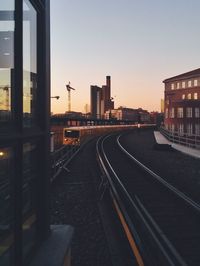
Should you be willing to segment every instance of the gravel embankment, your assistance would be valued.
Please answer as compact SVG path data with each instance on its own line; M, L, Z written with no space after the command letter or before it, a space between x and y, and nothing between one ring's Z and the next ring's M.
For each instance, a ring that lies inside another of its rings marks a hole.
M112 265L106 240L98 208L98 196L96 192L96 184L99 180L98 179L100 174L97 170L97 164L95 154L95 145L91 143L85 147L72 162L69 166L70 172L63 171L56 181L52 186L51 209L51 224L69 224L73 226L75 230L75 232L72 243L72 266L110 266Z
M72 266L110 266L112 265L108 247L100 216L98 208L98 197L96 189L101 174L98 169L95 154L95 147L94 143L89 143L72 162L69 166L70 172L63 171L56 182L52 185L51 210L51 224L71 224L75 229L75 234L72 243ZM154 146L155 140L152 130L140 131L140 133L136 132L131 133L122 138L122 143L135 157L155 172L196 201L200 202L200 160L189 156L174 150L170 151L164 150L156 150Z
M122 142L127 149L129 151L139 160L152 170L159 175L164 178L173 185L196 201L200 202L200 160L175 150L156 150L154 146L155 142L154 134L152 130L148 130L144 131L142 129L139 134L136 132L129 134L122 138Z

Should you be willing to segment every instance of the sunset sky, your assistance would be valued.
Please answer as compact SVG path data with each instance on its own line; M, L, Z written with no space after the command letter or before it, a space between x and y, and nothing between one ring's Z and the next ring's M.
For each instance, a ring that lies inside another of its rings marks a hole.
M65 86L69 81L76 90L71 92L72 110L84 112L84 106L90 103L90 85L104 85L106 75L110 75L112 87L111 93L114 98L116 108L121 105L132 108L141 107L150 111L160 111L160 101L163 96L164 87L162 81L165 79L200 67L200 15L200 0L90 0L51 0L51 55L52 69L51 73L52 85L52 96L59 95L59 100L51 99L53 113L62 113L67 111L67 94Z

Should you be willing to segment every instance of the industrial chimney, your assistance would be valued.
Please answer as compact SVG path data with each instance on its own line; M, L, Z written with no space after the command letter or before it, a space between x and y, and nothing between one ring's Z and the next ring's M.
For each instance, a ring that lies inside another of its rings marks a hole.
M110 76L106 76L106 85L110 90L111 88L111 77Z

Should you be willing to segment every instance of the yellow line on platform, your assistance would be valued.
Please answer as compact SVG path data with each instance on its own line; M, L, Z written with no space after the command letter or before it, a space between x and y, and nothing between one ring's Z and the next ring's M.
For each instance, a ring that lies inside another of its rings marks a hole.
M114 204L119 217L126 234L127 237L132 250L134 254L136 259L139 266L144 266L144 263L139 251L135 242L132 235L124 218L118 206L116 201L115 200L114 198L113 200Z

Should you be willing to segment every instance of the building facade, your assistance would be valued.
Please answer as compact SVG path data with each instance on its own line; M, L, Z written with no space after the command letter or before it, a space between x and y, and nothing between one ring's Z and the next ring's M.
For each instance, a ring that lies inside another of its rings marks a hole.
M90 88L91 102L91 117L101 119L105 117L104 116L105 112L109 110L114 109L114 103L111 97L111 78L110 76L106 76L106 85L104 85L101 87L94 85L93 84Z
M50 28L49 17L50 12L48 0L1 0L0 21L1 21L0 36L0 265L10 266L19 265L28 265L33 254L50 232L49 219L49 160L49 120L50 106L49 102L50 96L50 46L49 30Z
M167 131L179 134L181 136L200 136L200 68L192 71L175 76L167 79L162 82L165 84L164 115L164 126Z
M150 120L150 115L148 111L144 110L141 108L136 109L130 108L120 107L117 109L112 109L105 112L105 119L110 119L123 120L127 120L144 123L148 123Z
M91 92L90 90L91 106L91 116L94 118L100 118L101 116L101 93L102 95L101 87L99 87L95 85L93 87L93 84L90 88Z

